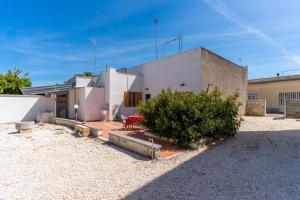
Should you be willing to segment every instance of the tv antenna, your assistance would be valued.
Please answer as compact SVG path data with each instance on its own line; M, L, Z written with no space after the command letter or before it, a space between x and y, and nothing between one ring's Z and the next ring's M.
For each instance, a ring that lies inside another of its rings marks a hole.
M178 53L179 55L182 51L183 36L180 34L178 37L174 38L163 43L163 58L165 55L165 46L173 42L179 41L178 42Z
M156 60L158 60L158 38L157 40L158 34L158 21L157 17L153 16L152 15L153 22L155 26L155 34L156 40L155 38L156 48Z

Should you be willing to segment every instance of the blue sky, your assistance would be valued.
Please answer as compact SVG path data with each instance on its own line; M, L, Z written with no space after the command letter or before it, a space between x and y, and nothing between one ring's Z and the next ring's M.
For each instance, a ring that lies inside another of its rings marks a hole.
M236 0L176 0L168 1L122 0L70 1L46 0L42 1L34 0L15 0L8 1L0 0L0 72L4 72L13 67L19 68L25 72L29 72L34 85L45 85L63 82L73 75L87 71L94 71L93 57L96 51L97 59L97 73L104 70L106 64L119 68L132 66L155 59L155 31L151 16L156 16L159 21L159 56L162 57L162 42L177 36L180 32L183 36L183 50L203 46L238 64L241 57L243 65L249 65L249 78L255 78L273 76L286 70L300 69L300 1L296 0L281 1L269 0L250 0L246 1ZM166 49L166 55L176 54L178 44L171 44ZM96 48L91 44L91 38L97 42ZM299 73L299 70L291 73Z

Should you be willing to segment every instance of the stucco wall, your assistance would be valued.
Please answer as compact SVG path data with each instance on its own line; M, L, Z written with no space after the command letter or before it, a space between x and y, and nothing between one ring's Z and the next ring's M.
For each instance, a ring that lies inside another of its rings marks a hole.
M113 120L116 116L118 114L126 115L134 114L136 109L131 107L129 108L124 107L124 92L128 91L137 92L141 92L141 91L143 87L143 77L138 75L121 73L116 72L116 69L110 68L106 74L104 79L105 81L105 96L106 108L108 108L109 114L109 120Z
M258 99L266 99L267 111L268 112L276 112L283 111L283 108L280 109L279 100L279 93L292 92L300 92L300 80L290 80L288 81L276 81L272 82L256 83L249 83L248 86L248 94L256 94Z
M240 95L238 100L243 104L240 108L240 115L244 115L246 106L247 94L247 75L248 71L247 68L243 68L215 54L203 48L202 47L201 54L201 86L202 90L206 91L208 84L212 84L210 91L214 88L218 87L223 96L227 96L239 92Z
M152 97L160 93L162 89L166 89L169 88L173 90L184 92L190 91L195 92L200 92L201 77L200 64L201 64L200 53L201 49L197 48L182 53L177 55L167 57L160 60L147 63L128 69L128 73L134 73L143 75L144 81L143 95L143 101L145 98L145 94L151 94ZM186 86L180 86L183 82ZM145 88L149 88L146 92Z
M0 123L4 123L24 121L36 121L38 113L47 111L54 112L55 104L55 102L53 98L41 96L17 95L0 95L0 105L1 109L0 116Z
M105 92L104 88L89 87L85 87L84 89L85 101L84 117L84 121L93 121L102 119L101 112L105 107L105 100L104 98Z
M78 119L85 121L91 121L98 120L102 119L101 112L105 107L105 90L104 88L88 87L83 87L81 88L77 88L69 91L69 100L68 105L69 109L69 118L75 119L75 111L73 107L76 103L79 105L78 114ZM76 97L76 102L75 100L75 95Z
M69 90L68 99L68 117L71 119L75 119L75 113L74 106L75 104L79 105L78 114L78 119L83 120L84 120L84 111L85 97L83 88L75 88L71 90Z
M76 77L76 87L84 87L93 86L93 80L92 78L84 77Z

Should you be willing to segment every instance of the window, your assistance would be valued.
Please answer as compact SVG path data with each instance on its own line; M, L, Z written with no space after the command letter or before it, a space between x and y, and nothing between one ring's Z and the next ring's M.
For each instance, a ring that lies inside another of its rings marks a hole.
M141 100L141 92L124 92L124 106L127 107L136 107L139 103Z
M300 100L300 92L288 92L284 93L279 93L279 103L280 105L284 105L286 100Z
M248 94L248 100L252 100L257 99L257 95L255 94Z

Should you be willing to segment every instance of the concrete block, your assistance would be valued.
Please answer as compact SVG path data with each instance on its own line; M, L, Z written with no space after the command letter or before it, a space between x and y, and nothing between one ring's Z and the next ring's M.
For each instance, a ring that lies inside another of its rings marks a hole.
M17 122L15 125L15 127L19 133L30 132L32 132L32 130L34 126L34 122L32 121L30 122Z
M248 100L247 102L246 111L246 115L249 116L266 116L266 100L264 99L255 99L253 100Z
M52 119L53 117L54 119L54 112L40 112L42 113L38 113L37 116L37 122L50 123Z
M116 145L130 150L148 157L159 158L160 154L160 150L162 147L161 145L153 143L139 139L125 135L124 135L117 133L109 133L109 142L110 142Z

